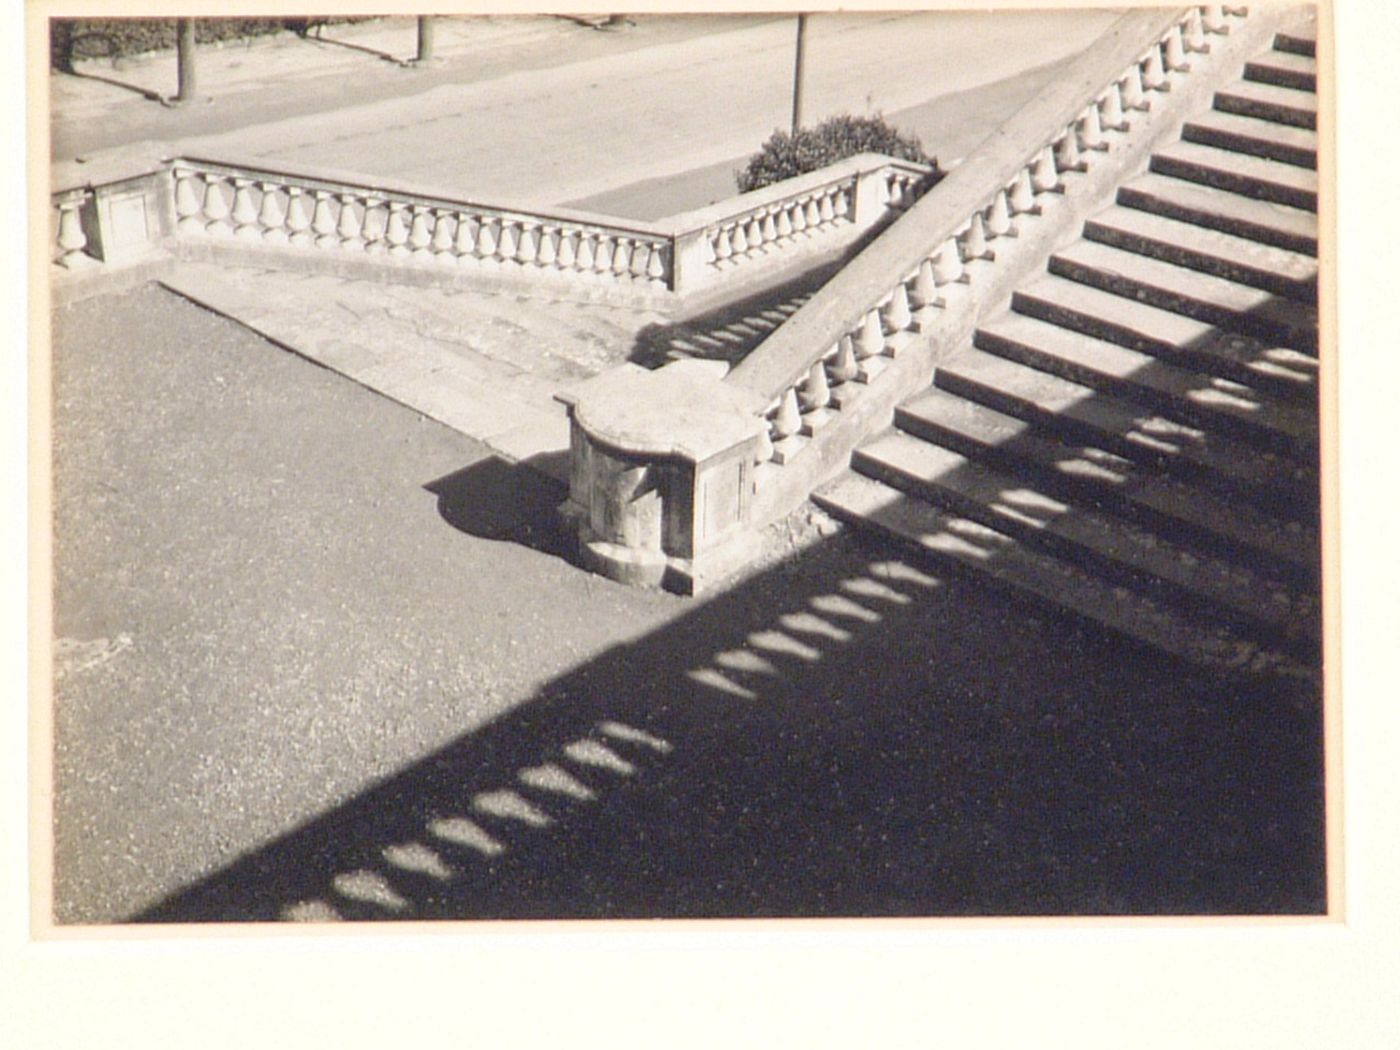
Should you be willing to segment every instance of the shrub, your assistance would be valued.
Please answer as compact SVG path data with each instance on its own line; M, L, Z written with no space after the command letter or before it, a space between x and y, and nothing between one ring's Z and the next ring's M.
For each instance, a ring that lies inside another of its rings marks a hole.
M918 138L900 134L878 114L871 117L844 115L833 117L811 128L800 128L795 135L781 130L775 132L749 160L745 168L734 174L740 192L748 192L794 176L807 173L863 152L881 153L901 159L931 164L934 172L930 185L942 176L935 158L926 154Z
M122 58L176 47L177 19L129 17L124 18L55 18L50 23L51 64L57 69L71 72L73 59ZM358 17L274 18L201 18L195 20L195 38L198 45L247 40L288 30L303 34L320 24L345 23L365 21L371 16Z

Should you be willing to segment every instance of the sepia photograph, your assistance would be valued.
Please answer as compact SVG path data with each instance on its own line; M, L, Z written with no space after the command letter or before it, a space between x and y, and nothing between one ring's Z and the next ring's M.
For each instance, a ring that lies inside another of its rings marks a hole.
M1087 922L1319 931L1344 921L1337 419L1339 362L1358 349L1337 338L1336 78L1332 5L579 12L120 8L30 4L31 517L48 548L33 564L30 910L35 934L57 939L572 929L788 930L1079 928Z

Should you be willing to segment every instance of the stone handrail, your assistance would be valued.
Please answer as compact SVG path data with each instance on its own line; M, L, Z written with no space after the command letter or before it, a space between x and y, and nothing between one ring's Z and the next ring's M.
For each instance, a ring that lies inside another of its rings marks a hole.
M1042 203L1064 192L1066 179L1088 170L1094 157L1127 132L1130 119L1190 68L1192 56L1210 50L1210 37L1226 33L1246 15L1245 9L1213 6L1180 10L1140 10L1124 15L1046 91L997 130L975 153L893 223L874 243L847 265L726 377L727 382L759 395L767 405L768 438L759 454L778 466L792 461L838 410L844 410L910 343L936 323L938 312L963 293L978 268L992 267L1001 246L1028 232L1042 212Z
M509 210L376 187L369 187L184 157L171 164L177 236L233 238L260 243L388 256L414 263L454 267L469 263L560 270L578 277L669 286L671 249L668 238L638 227L587 222L545 213Z
M881 154L863 153L815 171L662 220L674 239L677 266L686 271L681 281L697 270L700 281L762 259L824 232L851 226L866 228L910 206L929 181L933 168L925 164L895 159Z
M875 154L863 154L819 171L656 222L621 221L581 211L475 203L436 188L368 181L352 174L322 171L314 174L192 157L174 158L136 175L60 191L53 196L52 262L65 271L142 254L167 235L179 241L326 252L448 272L483 267L493 272L550 272L575 280L663 292L687 292L720 280L740 266L780 264L806 244L827 245L820 233L860 233L910 205L928 180L928 167Z

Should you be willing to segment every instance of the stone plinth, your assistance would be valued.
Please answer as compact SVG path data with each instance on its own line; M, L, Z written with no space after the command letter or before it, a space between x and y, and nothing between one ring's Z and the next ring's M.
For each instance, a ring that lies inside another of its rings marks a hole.
M570 497L563 510L577 525L580 559L592 570L624 583L695 593L734 572L757 553L759 538L750 525L754 470L762 435L764 405L751 393L722 382L724 364L684 360L653 372L628 364L596 377L557 398L568 406L570 419Z

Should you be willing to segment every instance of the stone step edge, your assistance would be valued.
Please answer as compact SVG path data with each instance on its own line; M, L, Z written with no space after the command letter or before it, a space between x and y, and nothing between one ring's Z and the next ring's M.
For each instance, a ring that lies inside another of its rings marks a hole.
M1182 613L1201 612L1204 602L1212 617L1242 632L1287 649L1289 628L1308 630L1314 620L1298 616L1302 600L1276 583L1263 581L1241 566L1226 565L1222 559L1199 556L1135 524L1106 517L1104 513L1071 503L1067 517L1077 515L1081 536L1050 522L1040 526L1018 523L974 494L963 492L940 479L928 479L899 464L890 456L890 438L896 435L884 435L858 450L851 468L954 515L977 522L1051 556L1094 567L1098 574L1114 577L1124 586L1164 590L1158 600ZM1271 595L1252 601L1235 589L1238 580L1212 587L1208 582L1212 574L1232 571L1248 577L1250 590L1269 590L1286 597L1287 604L1275 603ZM1202 563L1197 574L1208 581L1191 580L1180 565L1166 568L1150 566L1154 543L1161 559L1183 561L1183 555ZM1031 488L1024 480L981 465L993 483ZM1123 543L1116 552L1101 539L1115 534ZM1098 546L1091 541L1094 531L1101 533ZM1314 636L1302 640L1314 646L1320 639ZM910 434L905 440L921 441Z
M1124 588L1111 586L1056 559L1034 554L994 530L937 510L874 480L848 472L813 492L813 502L842 520L884 532L941 563L986 576L1009 589L1200 666L1249 674L1275 675L1315 682L1318 669L1224 628L1203 632L1185 617L1175 616ZM990 557L969 536L999 547Z
M921 440L933 441L974 460L989 463L1006 472L1027 474L1065 500L1102 506L1144 528L1173 532L1179 543L1216 556L1256 560L1292 586L1315 588L1317 581L1317 565L1299 552L1318 549L1318 535L1299 523L1269 517L1248 504L1230 503L1212 493L1195 490L1185 481L1141 469L1139 465L1098 446L1068 444L1048 430L933 385L897 408L893 425ZM1055 469L1057 450L1082 460L1081 449L1095 450L1125 461L1132 475L1124 485ZM977 433L977 426L962 426L937 408L957 402L962 412L1024 427L1028 435L1020 448L1009 449ZM1269 543L1268 537L1285 536L1291 531L1297 533L1293 538ZM1195 499L1182 499L1176 489L1186 489Z

